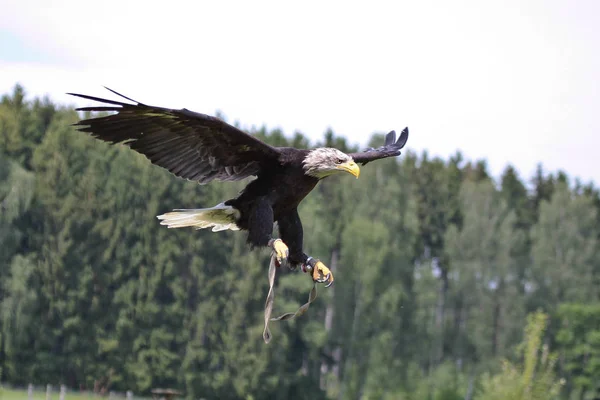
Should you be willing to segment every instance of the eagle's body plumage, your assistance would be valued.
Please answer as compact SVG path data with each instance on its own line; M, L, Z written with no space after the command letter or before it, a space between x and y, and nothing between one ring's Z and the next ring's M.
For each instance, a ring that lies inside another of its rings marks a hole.
M397 142L394 130L387 135L385 145L379 148L347 155L333 148L301 149L286 147L273 147L215 117L182 109L178 110L146 105L111 91L134 103L132 104L84 95L69 93L75 96L104 103L109 105L77 108L81 111L110 111L116 114L82 120L76 124L81 131L90 133L94 137L113 144L122 143L144 155L154 164L164 168L179 177L203 184L216 180L223 181L237 181L252 176L256 176L236 198L227 200L213 211L214 215L231 218L235 209L235 221L231 224L239 229L248 231L248 242L253 247L271 246L277 253L280 261L290 262L293 266L307 263L310 259L302 250L303 232L297 209L298 205L323 178L337 172L348 172L358 177L359 169L356 163L365 164L374 160L399 155L408 138L408 129L404 130ZM191 226L194 214L199 218L208 215L206 210L184 214L170 213L158 218L167 218L162 222L179 221L174 227ZM275 221L279 224L280 240L271 238ZM189 220L190 225L184 225Z

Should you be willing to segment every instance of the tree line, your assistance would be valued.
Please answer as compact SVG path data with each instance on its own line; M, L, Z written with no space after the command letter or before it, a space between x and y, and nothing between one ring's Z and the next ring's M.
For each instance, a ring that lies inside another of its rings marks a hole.
M27 99L24 88L18 85L0 100L0 381L18 385L38 382L90 388L99 383L112 390L145 393L156 387L175 387L191 398L248 399L481 399L538 398L582 399L596 393L600 371L600 196L596 186L571 180L565 172L547 173L542 167L526 182L510 164L497 180L489 174L485 160L468 161L459 152L447 160L407 150L398 158L365 165L358 181L334 177L318 185L300 206L305 232L305 250L331 267L337 279L334 286L320 293L308 312L296 320L270 324L274 339L266 346L262 339L264 301L267 291L268 251L249 252L243 233L165 229L155 216L175 208L209 207L236 195L246 182L199 185L176 178L123 146L108 146L70 127L80 118L71 106L56 104L46 98ZM278 279L274 314L294 310L305 301L311 281L301 272L282 271ZM330 130L313 144L300 132L288 137L279 130L260 128L251 132L272 145L310 146L329 145L348 152L358 148ZM370 145L379 146L384 135L373 134Z

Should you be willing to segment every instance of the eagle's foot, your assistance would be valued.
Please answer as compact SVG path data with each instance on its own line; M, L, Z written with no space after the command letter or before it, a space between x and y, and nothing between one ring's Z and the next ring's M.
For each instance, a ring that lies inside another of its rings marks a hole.
M315 260L311 256L303 266L303 271L306 272L311 273L313 280L319 283L326 283L325 288L329 287L333 284L334 280L333 274L329 268L319 260Z
M269 241L269 247L271 247L275 253L278 265L279 267L288 263L289 250L288 246L280 239L277 239L273 239Z
M334 278L332 273L329 268L322 263L319 260L313 269L312 275L314 280L320 283L326 283L325 287L329 287L334 283Z

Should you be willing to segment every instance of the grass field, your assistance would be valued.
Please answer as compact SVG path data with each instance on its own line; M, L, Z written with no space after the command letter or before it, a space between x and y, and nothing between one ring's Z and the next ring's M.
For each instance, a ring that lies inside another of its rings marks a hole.
M0 400L28 400L28 395L27 390L20 390L0 388ZM108 396L100 397L102 396L95 396L92 394L87 395L74 392L67 392L65 396L65 400L77 400L108 399ZM46 400L46 395L45 391L34 391L33 393L32 400ZM59 400L59 391L57 390L52 392L51 399L54 400ZM113 399L125 399L125 395L119 393L112 396ZM141 399L138 397L134 397L134 399Z

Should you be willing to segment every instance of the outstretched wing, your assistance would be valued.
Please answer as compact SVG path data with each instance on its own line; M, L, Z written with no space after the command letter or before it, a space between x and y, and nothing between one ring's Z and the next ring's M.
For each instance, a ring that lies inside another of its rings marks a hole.
M396 131L390 131L386 136L384 145L376 149L372 148L369 148L362 152L348 154L353 158L355 162L364 165L371 161L384 158L396 156L400 155L400 151L406 144L408 137L408 128L406 127L401 133L397 141L396 140Z
M111 105L78 108L77 111L114 111L118 114L82 120L75 124L80 131L89 133L94 137L113 144L122 143L145 156L154 164L164 168L179 177L205 184L213 180L234 181L258 174L261 169L274 165L278 160L280 152L275 148L215 117L183 109L177 110L145 105L106 88L117 95L135 103L131 104L73 93L68 94Z

